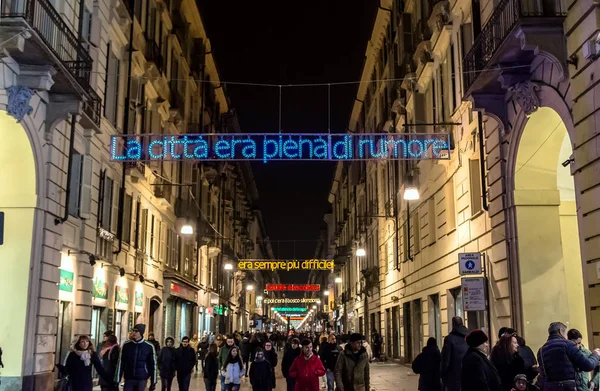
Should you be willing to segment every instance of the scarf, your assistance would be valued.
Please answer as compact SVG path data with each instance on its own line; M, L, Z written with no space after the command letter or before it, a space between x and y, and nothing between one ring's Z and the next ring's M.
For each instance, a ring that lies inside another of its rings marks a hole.
M103 347L100 352L100 358L104 357L104 354L108 351L112 351L113 348L119 344L114 344L114 345Z
M85 366L89 366L91 363L91 355L89 351L88 350L82 351L78 350L74 350L75 353L79 356L82 361L84 361Z

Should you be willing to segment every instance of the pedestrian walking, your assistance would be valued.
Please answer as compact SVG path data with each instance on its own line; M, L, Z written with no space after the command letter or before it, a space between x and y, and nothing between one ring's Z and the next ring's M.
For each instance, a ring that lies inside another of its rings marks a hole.
M228 357L226 359L222 368L222 375L224 386L221 390L228 391L238 391L241 384L241 380L244 375L245 370L239 351L239 347L233 346L230 350Z
M374 360L378 360L381 354L381 351L383 342L383 338L382 338L380 333L378 332L376 328L374 328L373 331L372 335L373 355Z
M326 374L327 386L328 391L334 391L335 368L341 349L337 343L335 334L330 334L326 343L322 343L321 348L319 355L324 366L326 370Z
M270 379L271 383L271 389L275 389L276 385L275 374L274 370L276 366L278 361L278 357L277 353L274 348L271 340L267 340L264 345L264 356L266 361L270 364L272 373L273 374Z
M60 368L62 373L68 375L69 381L70 389L74 391L92 391L93 387L92 374L92 366L95 368L101 378L108 384L113 384L113 388L107 389L114 389L114 383L111 383L111 379L105 371L99 357L96 353L90 339L87 335L80 335L66 358L64 367Z
M158 354L160 351L160 344L155 338L154 333L149 333L148 336L148 342L149 342L154 346L155 352L158 356Z
M157 362L156 355L154 351L154 346L143 338L146 326L143 324L136 324L131 331L131 339L123 344L116 375L115 373L115 381L120 382L122 376L125 380L124 391L144 391L149 379L150 381L150 390L154 391L157 381Z
M184 336L178 349L176 350L175 359L179 391L188 391L190 386L191 374L197 364L197 357L195 349L192 348L189 337Z
M290 347L284 351L284 355L281 364L281 369L283 377L286 379L287 391L294 391L295 379L289 375L289 371L294 361L301 353L300 343L297 338L293 338L290 343Z
M465 339L468 346L467 352L464 356L461 369L461 391L502 391L502 384L496 369L487 357L489 350L488 336L481 330L474 330L467 335Z
M271 379L274 375L271 365L265 358L265 352L260 348L255 354L255 359L253 362L249 372L250 382L252 386L252 391L271 391L273 388Z
M503 391L511 391L516 376L520 374L525 374L525 364L523 359L518 353L519 345L516 337L516 333L511 334L504 334L492 350L490 357L490 359L497 371L501 381Z
M233 336L227 336L224 345L221 341L221 346L219 346L218 360L219 366L222 369L230 353L231 349L235 346ZM225 375L221 375L221 390L225 390ZM217 340L217 345L221 339L222 342L222 339L219 335L216 340Z
M420 375L418 390L423 391L442 391L440 370L441 362L441 354L435 338L430 337L422 351L415 359L412 364L413 373Z
M549 325L548 332L549 336L547 341L538 352L539 371L540 373L537 384L543 391L577 391L576 377L577 369L588 372L593 370L597 367L600 356L600 349L596 349L590 354L586 354L580 350L574 342L568 339L566 326L560 322L554 322Z
M308 338L302 341L302 354L297 357L293 362L288 374L291 378L295 379L294 388L295 391L319 391L319 378L326 374L325 369L320 359L313 351L313 347L311 342Z
M600 372L598 367L592 372L593 376L590 380L590 372L586 371L576 368L576 382L578 391L594 391L600 383ZM583 346L582 341L583 337L580 331L576 329L570 329L567 334L568 339L576 344L577 348L586 356L590 356L591 352Z
M99 356L101 360L103 368L106 374L106 379L101 377L100 376L99 383L102 391L110 391L115 390L114 376L116 372L120 353L120 348L117 342L117 338L114 334L110 334L103 343L100 352Z
M341 391L369 391L370 387L370 373L369 356L362 343L362 336L356 332L350 335L350 341L345 347L343 352L339 356L336 364L335 373L335 378L336 388Z
M250 340L250 333L245 333L240 344L240 353L241 351L242 360L244 364L246 369L246 373L245 376L248 377L249 361L252 349L252 346Z
M158 357L158 366L161 379L161 391L171 391L171 389L176 370L176 350L174 347L174 339L171 337L167 337L165 341L165 345L160 351Z
M452 330L449 335L445 337L442 351L441 378L446 391L460 391L461 371L463 359L468 349L467 343L465 342L465 338L469 332L467 328L463 324L463 319L457 316L452 318Z
M217 352L218 349L216 344L214 343L209 345L207 354L205 358L203 369L203 375L205 386L206 391L215 391L216 389L217 380L219 376L220 371L218 363Z
M194 334L190 340L189 342L189 346L193 349L196 356L195 365L195 371L199 370L198 369L198 365L197 354L199 341L198 336L197 334Z
M200 368L202 372L204 369L204 361L207 355L209 346L208 340L206 336L203 336L200 341L197 348L198 360L200 363Z

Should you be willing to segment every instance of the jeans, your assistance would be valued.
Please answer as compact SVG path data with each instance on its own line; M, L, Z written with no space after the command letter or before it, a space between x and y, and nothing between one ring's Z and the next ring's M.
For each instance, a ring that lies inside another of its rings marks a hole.
M173 377L161 377L161 391L171 391L171 389L173 381Z
M180 391L189 391L190 382L191 378L191 373L184 373L182 374L178 373L177 376L178 387Z
M225 376L221 375L220 377L221 385L221 391L224 391L225 389Z
M123 390L126 391L144 391L146 387L147 381L148 380L125 380L125 384Z
M228 383L230 384L225 384L225 389L224 387L223 391L238 391L240 388L240 384Z
M294 391L295 385L295 379L288 376L287 378L286 376L287 390L288 391Z
M216 391L216 387L217 383L216 379L212 379L204 378L205 388L206 391Z
M327 370L326 374L327 380L327 385L328 391L334 391L334 372L330 370Z

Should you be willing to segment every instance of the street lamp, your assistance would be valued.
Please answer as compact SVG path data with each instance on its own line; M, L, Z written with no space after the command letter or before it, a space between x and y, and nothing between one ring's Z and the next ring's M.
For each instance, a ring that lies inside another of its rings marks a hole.
M319 300L316 301L317 304L321 304L321 301Z
M253 285L247 285L246 289L249 291L252 291L254 289Z
M312 309L316 309L317 307L318 306L314 305L313 304ZM312 312L312 311L311 310L311 312Z
M192 235L194 232L192 225L186 222L181 228L180 233L183 235Z
M328 290L327 290L323 292L324 296L329 296L329 294L330 294Z
M224 270L231 270L233 269L233 265L230 263L225 263L224 266Z
M418 189L414 184L414 181L412 175L409 175L407 179L403 196L404 199L408 201L417 200L421 197L420 196Z
M256 299L260 301L263 300L263 297L259 295L259 296L256 297Z
M356 249L355 252L355 256L359 257L363 257L366 256L366 251L364 247L362 245L358 244Z
M334 281L336 282L334 283L342 283L342 278L340 277L336 277Z

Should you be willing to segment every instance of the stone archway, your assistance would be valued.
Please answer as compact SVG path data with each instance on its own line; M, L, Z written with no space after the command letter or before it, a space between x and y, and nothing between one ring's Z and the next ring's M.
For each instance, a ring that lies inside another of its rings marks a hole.
M551 321L563 321L570 327L580 329L587 343L587 325L582 267L580 254L574 182L569 169L561 164L569 159L572 153L570 138L563 118L551 107L541 107L527 118L523 118L524 124L513 151L510 176L513 181L512 201L515 208L520 297L521 301L522 331L528 343L535 349L541 346L547 338L545 331Z
M0 297L9 298L0 304L0 313L11 315L0 318L0 346L3 350L3 360L5 367L2 372L4 382L8 387L13 382L20 382L21 377L30 371L32 358L28 353L33 344L28 340L30 330L31 318L35 318L35 313L30 305L32 300L30 283L31 275L37 268L31 263L37 252L34 244L37 240L35 227L38 202L38 173L35 155L26 129L5 111L0 111L0 195L0 212L4 214L4 229L3 242L0 246L0 258L3 270L0 276Z

